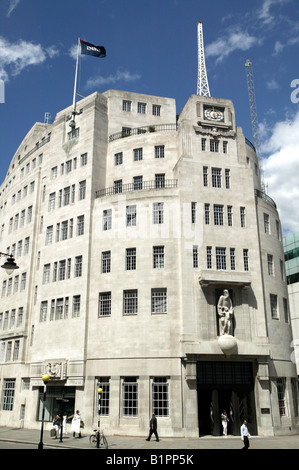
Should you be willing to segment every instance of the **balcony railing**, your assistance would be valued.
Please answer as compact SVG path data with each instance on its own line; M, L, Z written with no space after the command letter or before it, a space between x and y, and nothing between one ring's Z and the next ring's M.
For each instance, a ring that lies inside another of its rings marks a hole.
M163 181L154 181L156 180L141 182L131 183L119 185L111 187L96 191L96 198L118 194L125 192L137 191L158 189L177 188L178 186L178 179L167 179Z
M258 197L263 199L269 203L271 205L276 208L277 208L276 204L272 198L270 197L264 192L256 189L255 191L257 196Z
M124 138L135 135L146 134L144 133L161 132L176 131L177 129L177 124L157 124L159 125L154 125L146 126L130 129L128 128L117 133L115 133L109 136L109 142L112 142L119 139Z

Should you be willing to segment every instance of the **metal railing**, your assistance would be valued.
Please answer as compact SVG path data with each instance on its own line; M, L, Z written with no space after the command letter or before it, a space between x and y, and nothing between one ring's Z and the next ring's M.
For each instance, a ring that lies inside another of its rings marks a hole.
M124 184L111 187L96 191L96 198L118 194L125 192L137 191L158 189L178 188L178 179L167 179L163 181L154 181L156 180L140 182Z
M177 129L177 124L159 124L157 125L152 125L135 128L131 129L127 128L117 133L115 133L109 136L109 142L113 142L114 141L122 138L126 138L130 136L138 135L148 133L157 132L161 132L176 131Z
M276 204L272 198L270 197L264 192L256 189L255 192L257 196L258 197L263 199L273 206L273 207L277 208Z

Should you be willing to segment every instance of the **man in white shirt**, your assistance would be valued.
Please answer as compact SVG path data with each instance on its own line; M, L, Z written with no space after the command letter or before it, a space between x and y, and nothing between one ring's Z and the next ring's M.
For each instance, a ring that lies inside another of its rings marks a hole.
M244 445L243 449L248 449L249 447L249 438L251 438L251 436L248 430L247 425L247 421L245 418L241 427L241 438L244 443Z

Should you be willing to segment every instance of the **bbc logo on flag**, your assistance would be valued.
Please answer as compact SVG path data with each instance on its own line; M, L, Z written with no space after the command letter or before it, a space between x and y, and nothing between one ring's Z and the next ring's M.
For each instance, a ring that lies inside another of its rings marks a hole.
M5 91L4 82L1 78L0 81L0 103L4 103L5 101Z

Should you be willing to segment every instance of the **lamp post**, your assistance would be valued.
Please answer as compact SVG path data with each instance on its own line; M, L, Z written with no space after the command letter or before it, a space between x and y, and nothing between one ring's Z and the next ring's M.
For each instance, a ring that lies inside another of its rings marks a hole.
M47 383L49 382L50 378L51 377L47 374L44 374L42 377L44 384L43 402L42 417L40 440L38 447L39 451L43 449L43 431L44 421L45 409L46 395Z
M101 405L100 406L101 399L101 395L103 391L102 388L98 388L97 393L98 391L98 424L97 441L97 448L101 447L100 446L100 421Z
M5 253L0 252L0 256L4 256L8 259L6 261L2 266L1 264L1 268L5 269L8 275L11 275L13 271L19 268L15 262L15 261L12 255Z

